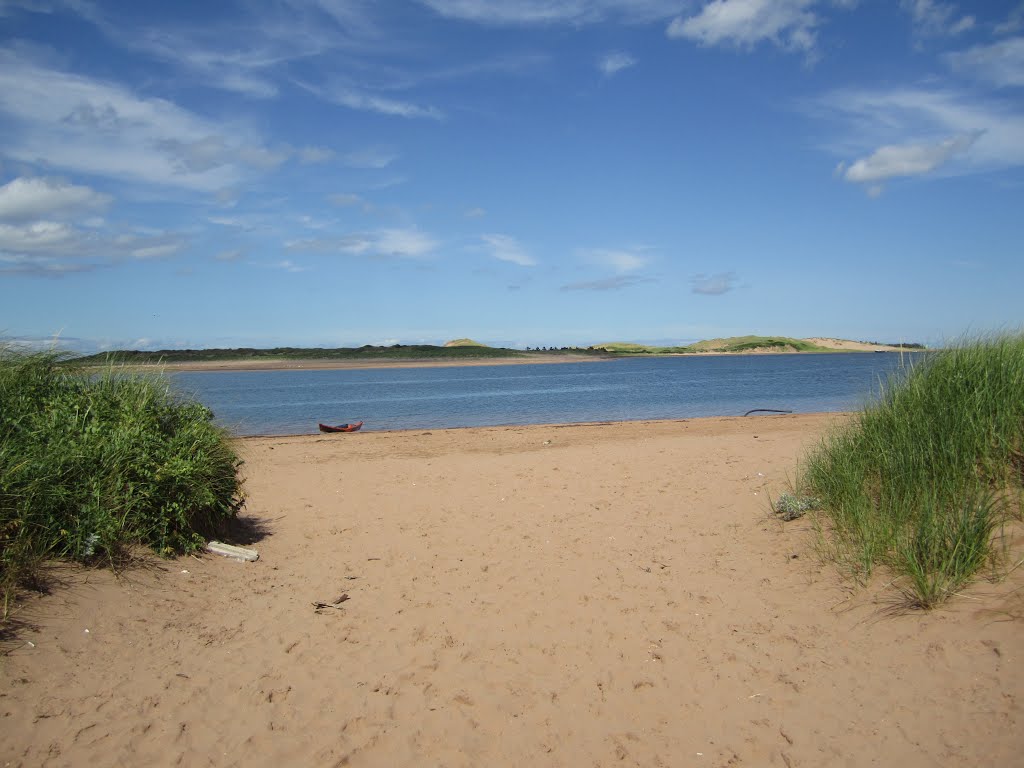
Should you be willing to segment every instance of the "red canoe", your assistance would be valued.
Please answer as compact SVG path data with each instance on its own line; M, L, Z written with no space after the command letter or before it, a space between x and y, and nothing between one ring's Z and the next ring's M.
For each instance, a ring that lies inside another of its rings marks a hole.
M344 433L357 431L362 427L364 422L361 421L356 423L333 426L320 423L319 426L319 431L327 433Z

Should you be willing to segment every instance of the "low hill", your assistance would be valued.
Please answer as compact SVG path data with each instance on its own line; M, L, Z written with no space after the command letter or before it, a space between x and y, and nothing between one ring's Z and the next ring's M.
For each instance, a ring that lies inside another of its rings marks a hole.
M667 354L714 353L769 352L773 351L784 352L818 352L831 351L827 348L804 340L787 337L749 336L719 338L702 341L686 346L655 346L624 342L611 342L592 345L596 349L601 349L617 354Z
M480 347L485 348L488 346L474 340L467 338L457 339L446 342L443 346L447 348L456 347Z
M743 352L766 351L795 352L819 352L830 351L829 348L805 340L788 337L760 336L749 335L700 341L689 346L686 351L699 352Z

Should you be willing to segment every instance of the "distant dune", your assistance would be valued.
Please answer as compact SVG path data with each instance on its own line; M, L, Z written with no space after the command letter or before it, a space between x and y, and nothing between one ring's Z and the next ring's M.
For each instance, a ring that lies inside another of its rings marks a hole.
M818 337L800 339L788 337L748 335L704 340L687 345L673 346L652 346L628 342L611 342L594 345L594 348L603 349L609 352L621 354L742 354L845 351L852 352L887 351L900 351L901 346L832 338ZM919 345L904 345L908 347L922 348Z
M462 338L460 339L451 340L442 345L445 347L484 347L488 346L468 338Z
M816 337L803 340L817 346L835 350L850 351L900 351L901 347L894 345L881 344L870 342L857 341L841 339Z

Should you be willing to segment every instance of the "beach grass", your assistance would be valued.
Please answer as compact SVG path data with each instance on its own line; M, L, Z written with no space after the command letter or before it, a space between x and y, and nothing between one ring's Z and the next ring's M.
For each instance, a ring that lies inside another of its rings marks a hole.
M203 405L176 399L164 377L130 375L113 366L98 373L67 363L59 353L29 352L0 347L0 584L6 605L16 586L34 581L43 562L54 558L84 561L115 561L129 545L144 544L162 555L193 551L238 513L243 501L238 473L239 461L225 433L212 423L212 413Z
M956 345L890 377L878 402L865 408L851 424L830 434L806 458L796 485L800 493L817 500L829 551L863 580L880 564L892 570L911 604L929 608L945 600L999 554L999 533L1007 519L1021 516L1024 491L1024 334L1009 334Z

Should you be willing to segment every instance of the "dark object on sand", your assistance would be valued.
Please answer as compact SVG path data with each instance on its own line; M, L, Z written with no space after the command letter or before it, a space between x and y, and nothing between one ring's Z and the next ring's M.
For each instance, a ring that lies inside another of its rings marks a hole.
M359 430L363 425L363 421L350 424L344 424L335 426L327 425L321 423L318 425L321 432L328 433L333 433L354 432Z
M794 412L791 410L767 409L753 409L743 414L745 417L753 413L766 412L777 413L790 414Z

